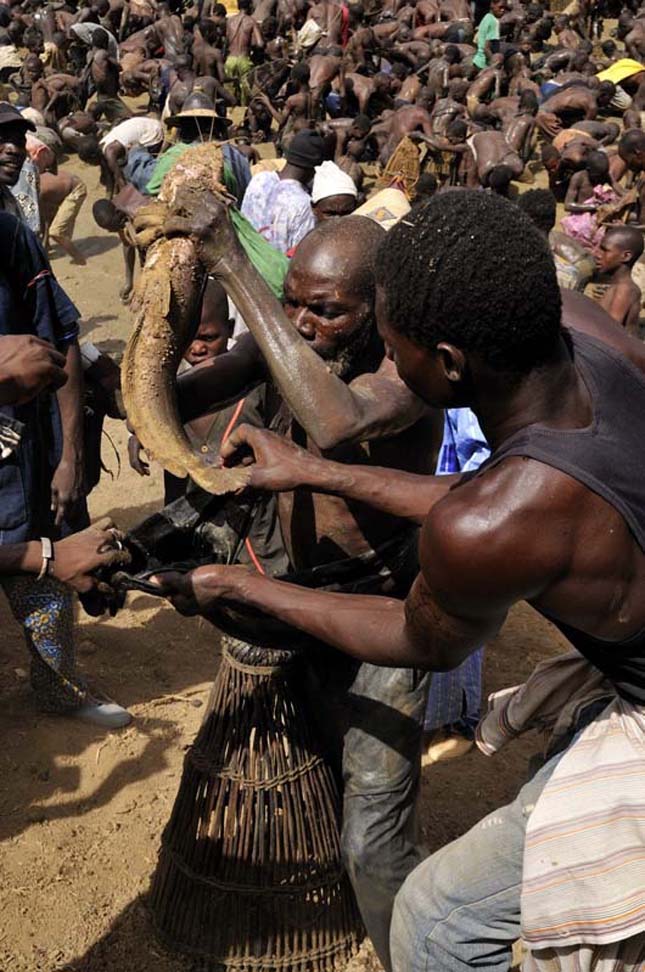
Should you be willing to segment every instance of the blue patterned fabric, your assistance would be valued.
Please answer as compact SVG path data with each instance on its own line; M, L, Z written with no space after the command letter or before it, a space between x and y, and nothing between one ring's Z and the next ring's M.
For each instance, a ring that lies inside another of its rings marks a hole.
M457 668L452 671L443 673L433 673L424 722L424 728L426 732L445 727L449 727L468 738L473 738L475 726L479 720L481 704L481 676L483 653L483 647L472 654ZM437 463L436 475L475 471L490 456L490 450L474 413L468 408L446 410L444 422L444 436Z

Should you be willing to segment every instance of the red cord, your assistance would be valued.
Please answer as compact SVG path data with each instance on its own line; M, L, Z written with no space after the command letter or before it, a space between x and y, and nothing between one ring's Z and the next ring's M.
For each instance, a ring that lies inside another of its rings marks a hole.
M224 445L229 437L245 403L245 397L238 402L238 403L231 418L222 438L222 445Z
M256 568L260 574L265 575L265 571L263 568L254 551L249 538L247 537L245 541L245 545L253 564Z
M238 403L231 418L222 438L222 446L226 442L232 432L233 428L239 417L245 403L245 397L238 402ZM245 541L245 546L253 564L260 574L264 575L265 571L262 566L256 555L248 536Z

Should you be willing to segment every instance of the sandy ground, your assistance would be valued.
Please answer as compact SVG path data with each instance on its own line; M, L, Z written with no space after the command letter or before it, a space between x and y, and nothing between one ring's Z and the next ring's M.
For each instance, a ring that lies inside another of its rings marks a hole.
M0 645L0 777L3 781L0 793L0 972L179 972L188 968L182 960L164 953L148 927L144 901L159 842L177 788L183 757L198 727L217 662L217 633L202 621L181 619L171 608L143 595L134 595L115 619L96 620L80 615L77 636L79 664L88 679L132 711L135 722L122 733L107 734L68 718L44 716L34 710L28 679L28 658L21 634L3 603L0 607L4 636ZM424 771L422 816L424 841L431 850L463 832L481 816L515 795L537 743L528 741L490 762L478 753ZM80 215L76 237L90 263L82 269L54 251L53 268L82 313L84 334L105 350L121 353L128 333L129 315L118 299L122 273L118 242L93 224L90 202L100 196L97 171L78 163L71 165L88 183L89 199ZM109 514L124 528L136 523L161 503L161 478L157 469L149 479L140 479L128 468L123 425L108 420L107 429L121 458L120 473L112 447L105 441L104 458L115 477L105 476L91 498L92 516ZM557 634L526 606L520 606L486 655L486 687L488 691L520 681L537 661L558 649ZM368 957L353 968L377 968Z

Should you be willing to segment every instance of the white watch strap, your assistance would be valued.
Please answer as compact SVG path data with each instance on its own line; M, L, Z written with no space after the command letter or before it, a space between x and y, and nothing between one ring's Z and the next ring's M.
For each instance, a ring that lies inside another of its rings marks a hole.
M41 537L42 557L42 562L40 570L36 580L41 580L48 572L50 563L54 558L53 544L50 538L45 537Z

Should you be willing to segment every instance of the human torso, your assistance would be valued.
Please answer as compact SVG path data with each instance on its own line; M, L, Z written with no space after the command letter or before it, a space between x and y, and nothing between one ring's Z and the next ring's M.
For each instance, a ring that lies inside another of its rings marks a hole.
M248 54L253 26L253 20L244 13L239 14L230 18L227 23L227 36L229 47L229 53L234 56L244 56Z
M645 577L645 488L640 445L645 435L645 378L642 372L624 356L595 339L573 332L576 369L590 397L592 420L585 427L557 429L536 425L521 430L497 448L478 486L484 488L477 501L485 503L487 490L500 497L509 489L518 498L516 527L518 538L517 557L523 557L521 521L530 522L531 506L544 510L545 496L549 496L549 515L543 529L552 531L554 556L566 543L567 563L530 601L533 606L560 626L575 646L615 681L620 691L645 701L645 604L642 593ZM531 551L531 536L525 534L526 551ZM513 512L506 528L512 529Z
M408 530L408 525L399 519L383 514L363 504L350 502L340 497L300 490L279 495L279 514L283 538L293 567L300 569L366 553ZM367 443L342 446L325 453L326 457L339 462L401 469L413 472L429 474L433 471L438 447L436 424L432 419L423 419L401 434ZM269 391L269 415L273 417L274 426L283 431L288 438L315 455L321 455L320 450L288 412L275 391Z

